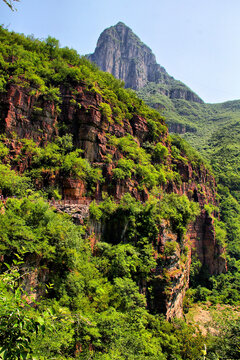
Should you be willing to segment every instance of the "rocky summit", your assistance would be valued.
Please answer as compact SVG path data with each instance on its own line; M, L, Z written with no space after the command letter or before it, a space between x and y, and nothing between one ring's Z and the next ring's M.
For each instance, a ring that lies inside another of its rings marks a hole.
M149 83L153 83L158 84L158 91L172 99L183 99L201 103L203 102L198 96L185 85L179 81L176 80L166 72L165 68L161 66L156 62L156 58L151 49L147 46L135 35L131 29L122 22L118 22L115 26L108 28L102 32L98 40L96 48L94 53L88 56L90 60L98 65L102 71L106 71L114 75L116 78L121 79L125 82L125 87L137 90L141 89Z

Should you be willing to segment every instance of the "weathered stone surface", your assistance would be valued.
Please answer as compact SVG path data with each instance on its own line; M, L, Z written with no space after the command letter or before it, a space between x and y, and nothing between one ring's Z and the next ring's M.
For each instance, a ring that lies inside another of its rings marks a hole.
M129 193L137 199L143 202L147 200L149 195L147 189L138 190L138 183L136 178L125 180L114 180L112 171L115 164L106 162L106 155L110 155L114 161L120 159L123 155L117 148L109 144L107 133L119 137L132 134L140 145L146 142L150 139L146 119L135 115L131 120L124 119L122 124L113 121L109 122L100 112L101 95L88 91L83 84L79 84L73 92L63 86L61 90L62 103L60 115L56 116L53 104L43 99L41 105L45 115L34 113L32 104L36 104L39 100L35 94L30 96L27 89L11 85L7 94L1 95L0 102L2 131L9 135L14 132L20 137L32 138L38 143L44 144L54 138L58 133L56 123L64 125L66 133L72 133L75 146L84 149L84 155L90 162L98 165L102 170L105 182L98 185L92 199L86 199L86 190L84 182L78 179L60 177L58 173L53 176L50 172L44 171L43 178L38 184L39 188L49 185L61 184L63 197L70 203L55 205L56 209L69 213L79 225L88 217L89 201L95 199L101 202L102 192L106 192L118 201L124 193ZM211 274L215 274L225 270L226 263L222 255L224 250L216 241L213 221L206 213L204 205L210 203L216 206L215 182L213 178L203 166L197 169L188 161L173 160L171 156L171 149L166 140L167 133L159 140L169 148L168 166L174 165L181 177L181 183L170 181L162 187L163 191L187 195L189 199L198 202L201 209L201 213L193 224L189 226L187 234L181 247L177 246L175 253L168 257L163 254L167 241L176 241L176 236L172 232L167 222L162 224L157 242L153 239L156 255L159 259L155 274L154 288L156 293L157 304L151 304L160 312L164 312L168 318L181 315L183 298L189 282L189 273L192 249L196 248L198 256L202 263L207 266ZM92 247L100 239L103 228L102 223L90 221L89 230ZM10 149L10 154L19 154L21 147L19 140L8 139L7 144ZM27 158L16 169L21 172L25 171L32 159ZM33 272L29 281L33 283L39 274ZM146 288L146 284L142 284L142 292Z
M90 60L98 65L101 69L114 75L115 77L124 81L127 88L138 90L142 88L150 82L164 85L159 87L159 92L173 99L184 99L201 103L203 102L197 95L181 82L177 81L167 73L165 69L156 62L156 59L150 48L145 45L133 32L132 30L120 21L119 23L103 31L98 40L96 48L94 53L88 56Z
M172 123L168 124L169 133L185 134L187 132L196 132L196 128L191 127L188 125L183 124L179 123Z
M76 224L83 224L84 220L88 218L89 216L89 207L90 201L88 200L82 201L82 203L75 202L70 200L68 201L63 200L63 201L56 202L52 202L52 205L58 212L62 212L66 213L71 216Z
M16 134L21 138L30 138L39 143L43 143L53 138L58 132L56 127L57 113L53 102L47 101L41 96L35 95L29 95L32 89L19 87L19 85L11 84L6 93L1 94L0 109L0 132L6 134L7 136L14 132Z
M83 181L79 179L67 178L66 178L62 180L63 194L64 199L69 200L75 200L83 198L85 195L86 190L85 185Z
M24 268L22 269L23 273L23 287L25 291L26 291L28 295L26 299L29 303L36 303L41 297L45 295L46 289L44 285L49 281L49 270L46 266L42 266L41 262L42 260L41 256L37 255L28 255L25 260Z

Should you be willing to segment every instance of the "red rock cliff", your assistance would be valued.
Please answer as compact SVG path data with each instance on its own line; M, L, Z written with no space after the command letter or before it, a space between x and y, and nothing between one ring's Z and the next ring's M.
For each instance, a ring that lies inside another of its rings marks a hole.
M129 134L133 136L137 144L142 145L149 140L149 133L146 120L140 116L134 115L131 120L123 119L122 123L111 121L102 114L100 105L103 100L99 93L86 90L85 84L79 84L73 91L63 86L61 90L62 103L60 116L58 115L53 102L47 101L42 97L31 95L29 89L25 89L15 85L10 86L7 93L2 95L0 99L1 120L1 131L10 137L14 132L19 138L29 138L42 145L51 140L63 130L72 133L75 146L83 149L85 157L92 163L96 164L102 168L105 182L97 185L94 197L101 202L103 191L114 196L118 201L124 193L129 193L137 199L143 202L148 198L149 193L147 188L138 189L138 179L133 177L127 180L114 180L112 172L114 164L106 162L106 158L109 154L114 161L122 157L121 150L109 143L109 134L119 138ZM224 249L217 243L214 228L214 222L203 207L207 204L217 205L214 179L202 165L198 168L194 167L189 160L173 159L167 133L164 133L160 140L169 150L166 166L176 168L182 180L178 182L168 180L162 187L163 191L187 195L189 199L198 203L201 211L195 222L190 224L182 246L177 245L174 253L170 255L164 255L165 243L171 241L176 241L176 236L172 233L168 223L163 223L159 233L158 245L154 249L161 257L155 272L155 290L157 295L158 303L153 305L161 312L165 312L168 318L181 315L183 298L189 282L189 272L191 260L191 251L196 249L197 254L203 265L207 266L211 274L216 274L225 270L226 265L223 256ZM64 179L62 186L63 196L67 199L82 199L84 192L84 183L79 179ZM95 226L95 230L101 231L101 226ZM86 206L83 215L87 216ZM164 259L164 268L160 265ZM17 142L12 140L11 146ZM53 182L59 181L56 177Z

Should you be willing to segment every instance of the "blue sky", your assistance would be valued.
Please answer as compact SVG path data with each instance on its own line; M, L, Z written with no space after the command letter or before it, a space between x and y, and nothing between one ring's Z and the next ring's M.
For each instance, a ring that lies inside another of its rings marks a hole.
M80 54L90 53L94 51L98 37L104 29L121 21L130 27L153 52L156 56L158 63L165 67L169 74L182 81L200 96L205 102L221 102L229 100L240 99L240 0L109 0L21 0L16 4L17 12L11 12L5 4L0 0L0 23L12 30L28 35L32 34L38 38L45 38L50 35L60 40L61 46L67 46L75 48Z

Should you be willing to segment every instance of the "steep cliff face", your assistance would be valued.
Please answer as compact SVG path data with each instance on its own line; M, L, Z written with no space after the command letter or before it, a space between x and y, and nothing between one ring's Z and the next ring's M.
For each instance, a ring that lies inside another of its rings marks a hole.
M44 100L44 97L32 96L30 95L31 89L22 88L14 84L12 84L5 93L1 93L0 110L0 123L1 127L0 132L8 136L13 133L15 133L21 138L30 138L38 143L42 143L51 140L57 135L58 131L56 126L57 116L56 106L55 106L54 102Z
M206 204L217 206L215 180L204 167L201 167L198 172L194 170L191 163L184 164L180 161L173 160L174 164L178 167L182 180L182 184L169 184L165 191L177 193L180 195L187 195L189 199L199 204L201 210L195 221L189 224L186 235L180 243L176 236L172 231L167 222L163 222L157 243L156 249L159 255L155 272L155 278L153 281L153 302L152 306L159 311L165 313L167 318L180 317L183 315L183 300L189 284L189 280L191 261L192 257L197 255L203 266L211 274L218 274L226 271L225 249L217 242L214 219L205 209ZM170 255L167 251L169 243L177 243L175 251L170 250ZM219 216L216 212L214 216Z
M90 55L89 59L94 62L104 71L110 72L116 77L125 81L125 86L135 89L138 89L142 87L149 81L155 82L162 81L169 83L173 80L170 77L162 67L156 63L156 59L150 48L143 44L137 36L124 23L120 22L117 25L105 30L100 36L94 54Z
M103 31L100 36L94 53L88 56L90 60L98 65L102 70L113 74L116 78L121 79L125 82L125 87L139 90L149 83L154 83L159 84L159 93L163 94L172 99L183 99L202 103L202 100L193 92L182 83L176 80L167 73L165 69L156 62L156 59L150 48L143 44L139 38L133 33L131 29L121 22Z
M57 209L71 213L79 224L89 217L89 205L94 198L99 204L103 199L103 194L112 195L117 204L125 193L129 193L143 204L149 199L151 191L149 186L141 185L140 173L136 174L137 168L133 169L132 176L117 177L113 170L118 168L119 160L124 158L126 150L118 144L119 139L127 138L140 154L142 147L148 148L151 141L151 136L147 120L142 116L135 114L129 119L125 118L117 122L113 114L108 116L102 112L103 96L97 92L87 89L84 83L80 83L72 89L65 86L61 86L61 112L58 116L54 110L54 103L29 94L30 90L14 85L10 85L7 93L1 97L1 105L2 110L1 122L5 133L10 137L13 132L20 138L34 139L38 144L44 144L54 138L64 127L64 132L72 134L75 146L84 150L84 155L94 166L99 166L102 170L104 181L99 182L91 196L86 196L86 185L81 179L73 178L60 178L56 176L52 179L48 177L39 186L46 186L48 182L55 185L61 180L63 198L70 202L55 205ZM164 160L159 163L169 175L169 179L162 182L160 188L163 193L173 193L186 196L200 205L200 213L195 222L190 223L187 233L181 240L176 234L169 221L163 221L159 226L159 232L157 238L152 239L153 246L158 266L153 270L154 276L151 282L152 290L155 295L153 300L149 299L149 305L154 311L166 313L167 318L182 315L182 305L185 292L188 286L192 250L195 249L202 264L206 266L211 274L216 274L225 270L225 261L222 257L224 250L217 242L214 227L214 222L203 207L207 204L216 205L215 181L203 165L194 165L185 155L184 151L175 156L169 141L168 133L165 129L163 119L160 125L164 130L158 139L167 154ZM93 237L93 243L102 237L104 232L110 238L116 238L126 230L128 223L120 222L112 228L100 221L92 220L89 224L89 232ZM33 111L32 104L40 103L43 110L40 114ZM9 143L13 152L19 151L17 140L13 140ZM140 287L148 296L148 285L141 283ZM178 181L172 177L173 169L178 176ZM82 205L76 206L75 201L82 201ZM161 206L161 195L158 202ZM132 166L138 165L132 161ZM144 161L148 161L149 154Z

